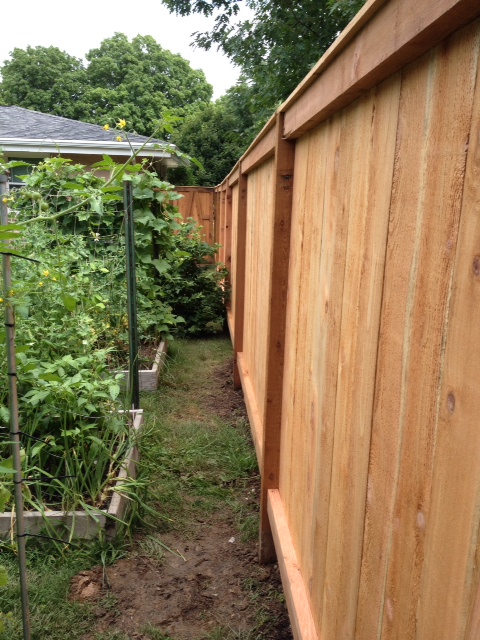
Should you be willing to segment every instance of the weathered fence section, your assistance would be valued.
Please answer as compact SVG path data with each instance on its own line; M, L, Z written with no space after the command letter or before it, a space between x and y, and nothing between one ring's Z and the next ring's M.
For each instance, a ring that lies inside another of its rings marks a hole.
M260 558L278 557L295 637L304 640L385 639L452 640L480 638L480 392L480 331L475 320L480 314L480 8L478 0L371 0L262 131L225 181L216 188L217 239L223 246L222 260L231 268L232 293L227 314L235 352L235 382L243 387L262 476Z
M175 202L184 221L187 221L190 217L199 225L203 227L203 231L206 240L209 244L213 244L215 240L215 231L214 227L215 213L214 200L215 202L215 189L212 187L193 187L181 186L174 189L183 197Z

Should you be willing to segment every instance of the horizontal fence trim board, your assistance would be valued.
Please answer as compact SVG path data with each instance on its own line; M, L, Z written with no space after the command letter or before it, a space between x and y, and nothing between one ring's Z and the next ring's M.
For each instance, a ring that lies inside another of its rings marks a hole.
M178 193L188 192L203 193L211 193L215 191L215 187L188 186L182 186L184 185L180 186L176 186L175 189Z
M476 0L437 0L433 3L420 2L416 0L391 0L376 13L354 40L342 51L305 92L295 99L285 113L285 138L297 138L349 104L370 89L422 55L452 33L480 16L480 2Z
M236 168L240 162L242 172L244 171L243 162L247 155L254 150L254 147L258 145L263 138L269 133L271 129L275 127L276 123L276 113L275 111L262 129L257 135L240 159L236 166Z
M237 353L237 364L241 380L244 397L252 433L252 438L254 443L260 470L262 469L263 451L263 442L262 438L263 428L260 412L257 403L252 383L245 360L243 353Z
M243 156L241 167L243 173L248 173L260 165L267 159L274 155L276 139L276 127L273 127Z
M226 181L229 187L233 186L238 182L240 173L240 169L239 164L229 175L227 180Z
M293 544L279 490L268 490L268 510L277 556L280 571L293 632L295 640L319 640L314 623L310 605Z
M380 9L388 0L371 0L365 4L323 55L307 75L279 108L279 112L286 112L291 105L310 87L323 72L354 38L363 27Z

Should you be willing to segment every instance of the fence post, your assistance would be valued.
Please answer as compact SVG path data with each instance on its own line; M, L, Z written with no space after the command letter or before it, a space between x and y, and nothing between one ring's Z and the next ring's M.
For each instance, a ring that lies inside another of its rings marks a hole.
M232 190L227 180L225 194L225 219L224 252L224 262L226 267L231 271L232 257ZM230 274L227 278L227 283L230 284Z
M267 329L267 359L265 389L266 399L263 418L263 459L261 463L260 529L259 554L260 562L265 563L274 561L276 557L275 549L267 509L267 490L279 488L280 438L282 411L283 379L289 262L295 142L283 139L284 121L284 113L277 113L275 153L275 176L273 206L274 208L272 254L270 280L270 294Z
M235 389L241 389L241 382L237 359L239 353L243 352L244 322L245 294L246 245L247 211L247 188L248 180L246 175L242 173L242 167L240 163L239 169L238 190L238 202L237 225L236 247L232 247L236 255L235 280L232 284L232 294L235 298L234 334L233 338L234 358L234 367L233 376Z

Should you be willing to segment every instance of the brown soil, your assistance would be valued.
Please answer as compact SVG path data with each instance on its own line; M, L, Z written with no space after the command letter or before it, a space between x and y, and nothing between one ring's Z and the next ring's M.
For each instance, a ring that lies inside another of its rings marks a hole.
M195 523L193 534L169 531L156 538L172 551L163 548L155 559L138 551L149 539L138 537L135 542L133 555L104 570L100 567L77 576L72 580L71 596L73 600L93 602L97 621L95 627L83 640L93 640L99 632L122 632L132 639L153 640L160 636L149 633L149 627L174 640L198 640L209 637L218 640L239 638L247 640L291 640L292 636L285 605L277 565L261 566L257 560L257 542L242 542L233 512L226 505L224 510L208 516L208 520ZM211 390L205 398L205 404L223 418L243 415L245 410L241 393L234 391L231 379L231 362L224 367L219 368L214 377ZM258 503L259 484L258 478L253 478L243 490L242 500Z

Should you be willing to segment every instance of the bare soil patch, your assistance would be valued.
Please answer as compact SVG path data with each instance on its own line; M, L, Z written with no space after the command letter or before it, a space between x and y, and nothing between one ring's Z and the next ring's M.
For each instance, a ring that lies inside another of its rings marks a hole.
M78 575L71 582L71 599L93 603L96 620L95 628L83 639L108 638L153 640L168 638L175 640L235 640L291 640L292 636L277 565L261 566L257 560L258 546L256 540L244 541L238 527L238 516L226 503L223 508L207 514L204 520L198 517L185 532L175 530L137 536L130 556L105 569L98 567ZM208 410L225 419L245 416L242 394L233 389L231 372L232 362L227 362L213 371L208 388L204 390L202 402ZM258 503L259 477L254 476L239 488L239 499L250 505ZM158 553L151 553L156 544ZM108 635L114 632L125 635ZM142 552L148 546L148 554Z

